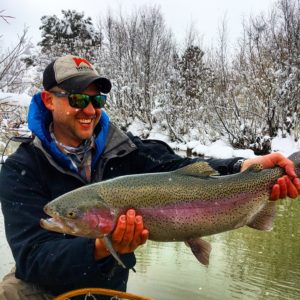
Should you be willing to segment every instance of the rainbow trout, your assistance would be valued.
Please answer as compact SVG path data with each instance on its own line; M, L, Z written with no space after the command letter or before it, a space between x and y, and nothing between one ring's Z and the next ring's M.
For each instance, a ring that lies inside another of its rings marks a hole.
M269 201L272 186L276 183L277 179L285 174L283 168L262 169L260 165L254 165L245 171L237 174L222 176L217 176L217 172L210 167L207 162L197 162L171 172L144 174L123 176L82 187L67 193L46 204L44 211L53 218L41 219L41 226L46 229L67 234L92 238L103 238L114 257L125 267L111 246L108 238L115 226L118 216L124 213L130 208L135 209L138 214L143 216L144 225L149 231L149 239L162 242L183 241L187 243L198 260L204 265L208 265L211 248L210 244L202 239L202 237L239 228L246 225L259 230L271 230L275 213L275 202ZM300 176L300 151L289 157L295 164L296 172Z

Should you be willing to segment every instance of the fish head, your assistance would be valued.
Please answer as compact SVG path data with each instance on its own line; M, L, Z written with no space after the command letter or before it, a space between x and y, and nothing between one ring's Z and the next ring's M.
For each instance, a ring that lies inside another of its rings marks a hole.
M45 205L44 212L52 218L41 219L40 223L41 227L48 230L66 234L91 238L100 238L112 232L115 226L117 216L115 210L110 208L105 205L104 201L99 201L100 196L87 186L62 195Z

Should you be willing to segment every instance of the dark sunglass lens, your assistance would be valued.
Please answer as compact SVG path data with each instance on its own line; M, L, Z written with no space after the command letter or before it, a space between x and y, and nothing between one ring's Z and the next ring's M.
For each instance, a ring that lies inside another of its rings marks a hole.
M88 95L80 94L70 94L68 98L69 98L69 102L70 106L74 107L75 108L84 108L88 105L89 101L89 97Z
M97 108L103 108L106 102L106 95L98 95L93 97L93 102L92 102L94 107Z

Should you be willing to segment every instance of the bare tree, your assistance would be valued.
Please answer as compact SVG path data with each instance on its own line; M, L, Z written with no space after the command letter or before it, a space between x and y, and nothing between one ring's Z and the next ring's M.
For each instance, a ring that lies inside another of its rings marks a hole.
M14 92L16 93L21 92L22 86L22 80L26 67L26 63L21 59L23 59L29 45L26 38L27 32L25 28L17 43L13 48L9 48L0 53L0 92ZM8 94L4 94L0 99L0 139L3 143L13 135L20 135L20 127L26 122L27 108L20 106L13 105L9 100ZM0 16L5 22L9 22L7 19L13 17L2 15L3 11L0 11Z
M17 43L12 49L8 49L1 53L0 54L0 91L11 91L18 92L22 83L22 76L26 69L26 64L22 60L24 54L29 46L27 42L27 29L24 30Z
M299 112L299 82L300 76L299 59L300 51L299 42L300 24L299 1L280 0L268 16L251 17L248 24L244 23L244 34L240 42L239 49L234 58L230 71L227 75L223 72L226 83L222 88L217 90L213 100L215 111L219 118L218 126L214 125L215 129L227 136L233 146L241 148L251 148L258 154L268 153L271 148L271 139L279 133L284 134L294 134L296 140L299 136L298 122Z
M158 8L154 7L144 7L129 16L119 15L117 18L109 14L103 27L104 31L105 40L107 47L107 55L104 64L107 68L106 70L114 84L111 101L113 103L112 108L114 111L113 115L121 122L124 128L136 117L151 129L155 120L152 112L155 107L155 101L159 94L160 88L164 85L163 81L170 61L172 48L172 42L171 33L166 29L163 18Z
M0 10L0 19L1 19L7 23L9 23L9 19L15 18L13 17L8 15L4 15L5 10Z

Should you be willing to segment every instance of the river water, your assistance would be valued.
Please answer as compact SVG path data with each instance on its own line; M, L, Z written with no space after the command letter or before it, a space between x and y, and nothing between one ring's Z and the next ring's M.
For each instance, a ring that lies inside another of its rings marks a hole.
M257 299L266 300L271 299L300 300L300 199L278 201L277 209L278 213L273 231L269 232L264 232L244 227L239 229L205 238L213 244L209 268L201 266L184 243L165 243L149 242L136 252L137 258L136 273L131 272L127 291L134 293L164 300L200 299L205 300ZM5 239L2 214L0 214L0 278L11 269L14 263Z

